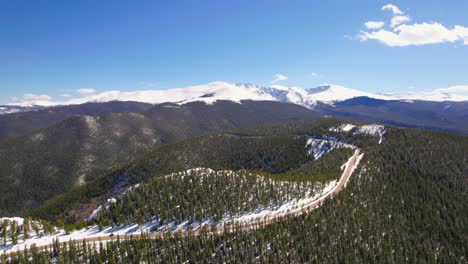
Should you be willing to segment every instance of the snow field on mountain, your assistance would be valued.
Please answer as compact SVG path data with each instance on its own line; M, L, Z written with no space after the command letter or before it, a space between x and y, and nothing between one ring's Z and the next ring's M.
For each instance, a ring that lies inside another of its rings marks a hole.
M132 101L155 104L168 102L182 104L190 102L199 101L210 104L218 100L227 100L238 102L242 100L267 101L274 101L298 104L308 108L312 108L319 102L331 104L349 99L363 96L376 99L389 100L400 100L410 102L416 100L439 101L468 101L468 96L463 94L443 92L444 89L437 89L432 92L411 93L397 94L383 94L366 92L337 85L328 84L312 88L304 88L289 86L273 85L269 87L258 86L253 84L231 83L220 81L216 81L207 84L178 88L155 90L127 91L121 91L115 90L92 94L79 98L75 98L65 101L28 101L12 103L2 106L17 106L21 107L44 106L73 105L91 102Z
M381 144L383 140L386 130L385 126L377 124L371 124L359 126L351 124L342 124L342 125L334 127L329 128L329 131L341 133L339 132L353 132L353 135L362 134L373 136L379 138L379 144Z
M313 156L315 160L319 159L321 157L325 154L339 148L348 148L352 149L356 148L353 145L342 142L337 139L332 137L318 138L308 136L305 147L309 154Z

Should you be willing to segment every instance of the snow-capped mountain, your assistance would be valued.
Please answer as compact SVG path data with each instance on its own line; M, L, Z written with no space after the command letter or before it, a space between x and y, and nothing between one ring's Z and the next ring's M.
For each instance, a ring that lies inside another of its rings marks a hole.
M382 94L383 96L388 97L394 100L400 100L409 101L413 100L432 101L438 102L449 101L454 101L458 102L463 101L468 101L468 86L462 86L453 86L446 88L436 89L430 92L423 92L415 93L417 92L412 92L397 94Z
M451 93L446 90L442 89L435 90L431 93L386 94L378 94L365 92L336 85L325 85L314 88L308 88L290 87L278 85L273 85L269 87L264 87L251 84L237 84L218 81L209 84L162 90L120 91L108 91L66 101L56 102L50 101L24 102L16 105L25 107L30 106L47 106L80 104L88 102L132 101L155 104L167 102L176 103L186 103L196 101L201 101L209 104L219 100L228 100L238 102L242 100L267 101L275 101L298 104L312 109L319 102L327 104L331 104L357 97L368 97L376 99L389 100L403 100L407 101L416 100L439 101L468 101L468 95Z
M45 106L35 105L27 105L23 106L17 105L0 105L0 114L8 114L20 112L29 111L33 111L40 110L45 108Z

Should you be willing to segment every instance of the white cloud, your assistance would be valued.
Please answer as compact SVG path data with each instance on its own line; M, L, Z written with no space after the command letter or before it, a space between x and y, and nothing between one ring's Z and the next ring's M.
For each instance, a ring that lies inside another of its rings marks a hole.
M456 25L452 31L459 36L459 38L463 40L464 44L464 45L468 45L468 27L464 27L462 26Z
M318 79L324 78L324 75L320 73L314 72L310 72L312 73L307 74L307 77L311 78Z
M405 15L396 5L389 4L382 7L382 10L390 10L393 14L390 24L391 28L385 29L384 25L373 23L374 21L369 21L365 23L367 30L361 30L360 34L355 37L362 41L375 40L390 47L417 46L442 43L453 43L458 41L462 41L464 45L468 45L468 27L457 25L452 28L451 29L437 22L427 22L408 24L411 19L410 15Z
M78 89L75 91L81 94L89 94L96 93L96 90L92 88L80 88L82 89Z
M453 43L462 39L467 46L467 36L463 35L468 28L465 28L460 26L451 30L438 23L420 23L422 24L402 25L398 26L392 31L382 29L378 31L371 32L361 31L360 38L363 41L372 40L376 40L386 45L393 47L398 47L415 45L416 46L449 42Z
M468 85L455 85L457 86L452 86L445 88L441 88L434 90L434 92L441 93L448 93L464 95L468 96Z
M59 96L67 98L72 97L72 95L70 94L62 94Z
M276 78L272 81L270 82L272 83L276 83L282 81L288 80L288 77L280 73L278 75L277 73L274 77Z
M52 99L50 96L44 94L40 95L33 94L29 93L28 93L26 94L25 94L19 98L15 97L19 100L25 100L29 101L34 100L48 101Z
M385 22L383 21L369 21L364 24L366 28L371 29L378 29L382 28L385 24Z
M48 95L44 94L39 94L41 95L28 93L23 95L19 97L10 97L10 100L15 103L29 105L33 105L37 104L51 101L52 98Z
M411 20L410 16L404 15L396 15L398 16L394 16L391 21L391 27L393 28L397 26L405 23L410 21Z
M388 4L384 6L383 5L382 10L389 10L395 15L402 15L403 13L396 5L390 4Z

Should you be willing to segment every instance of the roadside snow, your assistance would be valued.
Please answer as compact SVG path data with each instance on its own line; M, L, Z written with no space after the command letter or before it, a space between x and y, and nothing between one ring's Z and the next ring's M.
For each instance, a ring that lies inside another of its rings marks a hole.
M4 221L15 222L19 225L23 225L24 221L24 218L18 217L3 217L1 218L0 219L0 223L4 222Z
M268 208L258 209L254 211L241 214L230 217L224 218L221 221L221 226L226 224L241 223L253 222L254 221L271 219L283 216L288 214L292 210L301 208L305 207L312 202L316 200L330 191L336 185L337 181L333 180L324 186L321 192L309 197L296 200L285 201L282 205L276 208Z
M72 232L68 235L63 229L58 229L56 233L52 235L45 235L41 237L34 235L26 240L20 240L16 246L10 243L5 246L0 246L0 252L7 253L24 249L25 246L29 248L33 245L40 246L52 244L54 240L58 239L61 243L71 240L79 241L84 239L88 239L96 237L124 235L147 233L158 233L195 230L199 230L203 226L211 226L215 225L220 228L224 225L228 225L236 223L245 223L260 220L265 220L274 218L288 214L292 210L304 207L311 203L330 191L338 182L334 180L323 186L321 192L309 192L312 196L305 198L295 200L285 201L281 206L273 208L263 208L250 212L223 218L218 223L210 219L206 219L201 223L197 222L191 223L188 221L181 221L177 224L173 222L165 225L159 225L159 219L154 219L141 225L135 224L117 227L107 227L100 231L97 225ZM102 206L101 206L89 217L95 217ZM13 218L22 221L21 218Z
M356 157L356 159L355 163L351 170L351 174L352 174L359 164L362 159L364 155L364 153L361 154Z

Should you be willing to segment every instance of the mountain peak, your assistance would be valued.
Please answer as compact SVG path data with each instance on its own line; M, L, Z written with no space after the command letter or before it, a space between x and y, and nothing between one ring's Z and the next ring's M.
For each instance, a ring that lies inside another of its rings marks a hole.
M467 90L468 88L464 87L452 87L444 89L437 89L429 93L382 94L365 92L333 84L325 84L315 87L306 89L292 86L272 85L268 87L264 87L249 83L231 83L223 81L215 81L207 84L162 90L120 91L108 91L98 94L94 94L81 98L77 98L61 102L45 101L47 102L28 102L10 105L23 106L49 106L82 104L88 102L133 101L145 103L158 104L166 102L177 103L186 103L196 101L201 101L210 104L218 100L228 100L236 102L241 102L242 100L275 101L298 104L312 109L318 102L330 104L358 97L366 97L385 100L397 100L410 101L415 100L438 101L464 101L468 100L468 96L452 93L452 91Z

